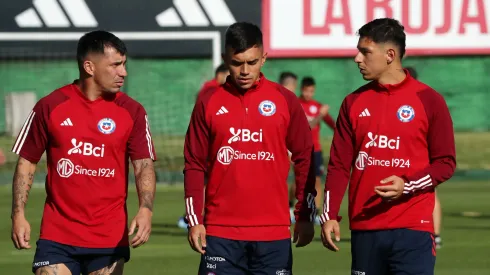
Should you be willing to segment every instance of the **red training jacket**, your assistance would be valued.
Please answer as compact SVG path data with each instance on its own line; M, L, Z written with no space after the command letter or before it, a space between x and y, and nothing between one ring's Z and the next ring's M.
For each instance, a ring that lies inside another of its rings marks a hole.
M310 121L317 117L319 114L320 109L322 105L318 101L312 100L306 101L300 97L299 99L308 120ZM321 122L311 129L313 138L314 147L314 151L317 152L321 151L320 134L320 126ZM323 117L323 121L333 130L335 130L335 120L330 116L332 115L328 114Z
M349 189L349 214L351 230L374 230L404 228L433 232L434 187L452 177L456 165L454 136L452 120L444 98L430 87L414 79L405 71L407 75L404 81L396 85L382 85L377 82L371 82L346 97L342 103L332 144L326 179L324 211L321 217L322 222L331 219L339 219L338 213L351 173ZM384 202L374 191L375 186L381 185L380 181L392 175L399 176L405 180L404 195L396 201Z
M296 219L311 221L314 217L315 177L312 159L313 148L311 132L306 117L296 96L288 90L261 75L259 81L245 93L241 93L229 82L219 87L207 91L200 95L194 108L186 135L184 151L185 163L184 176L186 211L186 217L191 226L204 223L208 235L237 240L262 241L278 240L290 238L290 223L287 181L290 165L287 150L291 151L295 171L297 190ZM204 176L207 166L209 160L208 182L206 188L204 222L202 216L203 202Z

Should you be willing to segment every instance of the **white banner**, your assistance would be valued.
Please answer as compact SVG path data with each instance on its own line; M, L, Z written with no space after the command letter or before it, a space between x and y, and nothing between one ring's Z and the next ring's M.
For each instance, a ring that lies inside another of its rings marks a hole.
M449 55L472 54L490 54L490 0L263 0L263 18L264 42L269 55L273 57L310 57L333 56L352 56L356 54L356 46L358 41L357 30L366 23L377 18L388 17L397 19L404 25L407 36L407 55Z

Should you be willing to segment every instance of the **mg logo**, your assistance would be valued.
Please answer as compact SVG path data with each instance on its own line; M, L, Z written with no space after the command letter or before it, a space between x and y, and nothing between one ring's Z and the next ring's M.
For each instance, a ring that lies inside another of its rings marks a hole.
M217 161L224 165L229 165L231 162L233 158L234 154L234 149L229 146L225 146L220 148L217 154Z
M366 152L360 151L355 163L356 168L359 170L364 170L364 169L366 166L368 159L369 156L368 155Z
M57 166L57 171L60 176L60 177L67 178L71 176L73 174L74 170L74 165L70 160L65 158L62 158L58 161Z
M234 127L232 127L229 129L232 136L228 141L228 145L229 144L240 141L245 142L253 141L251 142L262 142L262 129L259 130L259 132L252 132L248 129L236 129L236 131Z
M369 132L367 137L371 140L365 144L365 148L375 147L378 148L387 148L395 150L399 150L400 140L400 136L395 139L389 139L387 136L383 135L376 135L371 132Z
M86 142L81 142L83 141L78 142L74 137L71 141L73 148L68 151L68 155L77 154L81 154L87 156L104 157L104 145L103 143L101 147L94 146L93 144Z

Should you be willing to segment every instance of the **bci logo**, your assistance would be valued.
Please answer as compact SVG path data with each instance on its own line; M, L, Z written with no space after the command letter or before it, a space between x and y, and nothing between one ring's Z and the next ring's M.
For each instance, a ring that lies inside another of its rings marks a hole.
M373 147L380 148L387 148L395 150L398 150L400 145L400 136L395 139L391 139L384 135L375 135L371 132L369 132L367 137L371 140L365 144L365 148Z
M92 143L79 141L78 143L74 137L71 141L73 148L72 148L68 151L68 155L79 154L83 154L81 155L87 156L104 157L104 149L105 145L103 143L101 147L94 146Z
M232 137L228 139L228 144L235 142L241 141L242 142L262 142L262 129L259 130L259 132L253 132L248 129L236 129L232 126L229 130L232 135Z

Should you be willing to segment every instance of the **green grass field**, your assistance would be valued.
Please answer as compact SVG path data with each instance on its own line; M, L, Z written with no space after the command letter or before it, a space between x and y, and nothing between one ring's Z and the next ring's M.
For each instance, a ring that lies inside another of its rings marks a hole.
M487 235L490 231L490 182L474 182L450 181L440 186L438 190L443 206L443 235L444 246L438 253L436 268L436 275L475 275L490 274L490 239ZM142 247L132 250L132 260L125 266L126 274L176 274L181 275L196 274L200 256L189 248L186 238L186 233L176 227L176 221L184 208L182 186L173 186L159 185L153 219L153 232L149 242ZM346 222L342 222L342 240L340 244L341 251L336 254L323 248L319 239L319 228L317 228L315 241L305 248L298 249L294 248L294 275L301 275L343 275L350 274L350 260L349 233ZM10 239L10 185L0 186L0 215L6 219L0 226L0 274L30 274L30 270L34 249L27 251L19 251L13 248ZM37 240L45 195L43 185L33 188L28 204L27 215L32 227L32 240ZM132 187L128 201L131 219L137 209L137 195ZM346 202L342 208L342 215L346 214Z

